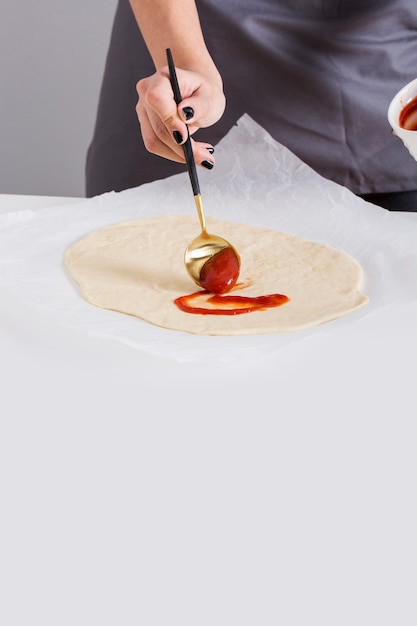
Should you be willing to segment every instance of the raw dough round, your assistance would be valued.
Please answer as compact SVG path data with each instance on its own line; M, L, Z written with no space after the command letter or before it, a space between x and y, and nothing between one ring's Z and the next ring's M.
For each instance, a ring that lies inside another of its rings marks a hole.
M65 253L65 262L69 272L78 285L84 298L95 306L136 316L152 324L174 330L206 335L242 335L290 332L318 325L350 313L368 302L368 298L360 290L363 274L360 265L350 256L329 246L299 238L282 232L208 218L207 223L208 231L225 238L233 244L240 254L242 263L238 283L228 295L260 296L277 293L287 295L290 301L279 307L233 316L192 314L183 312L173 303L176 298L199 290L186 273L183 260L185 248L196 235L198 224L194 216L164 216L155 218L139 219L110 226L91 233L71 246ZM203 295L194 306L203 306L207 295Z

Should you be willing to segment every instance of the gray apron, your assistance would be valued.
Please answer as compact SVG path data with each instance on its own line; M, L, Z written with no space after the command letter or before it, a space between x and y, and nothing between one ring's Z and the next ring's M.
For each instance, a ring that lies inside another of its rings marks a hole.
M207 45L223 77L227 102L226 113L216 125L197 131L195 138L216 144L243 113L247 113L272 135L320 174L347 187L357 194L395 192L417 189L417 163L412 159L400 140L392 135L387 119L387 109L394 94L406 83L417 76L417 0L198 0L197 4ZM184 171L184 166L148 153L143 146L135 110L137 80L154 72L154 68L130 8L128 0L119 0L114 22L101 91L94 134L87 156L86 173L86 193L90 196L113 190L118 191ZM163 41L161 45L168 48L170 41Z

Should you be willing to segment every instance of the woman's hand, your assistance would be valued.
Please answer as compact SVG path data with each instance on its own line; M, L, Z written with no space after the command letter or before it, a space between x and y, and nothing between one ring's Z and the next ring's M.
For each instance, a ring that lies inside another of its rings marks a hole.
M220 119L225 109L225 97L223 91L221 77L216 73L208 76L195 72L176 68L177 77L183 101L177 106L175 102L169 76L168 66L161 69L151 76L140 80L137 84L138 101L136 110L144 143L148 151L168 159L179 162L185 162L182 144L187 140L187 125L191 136L200 128L210 126ZM196 163L210 169L214 166L213 147L210 143L192 141L194 155Z

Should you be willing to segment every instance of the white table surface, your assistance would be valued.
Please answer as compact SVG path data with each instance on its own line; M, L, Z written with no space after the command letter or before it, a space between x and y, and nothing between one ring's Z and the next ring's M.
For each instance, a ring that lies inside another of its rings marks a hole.
M417 404L416 398L417 302L399 316L394 306L352 328L291 344L279 353L251 362L188 364L154 357L111 340L91 337L47 320L2 289L0 293L0 375L1 379L0 464L0 574L1 582L0 623L5 626L122 625L240 626L411 625L417 622L416 458ZM0 212L70 203L77 199L2 195Z

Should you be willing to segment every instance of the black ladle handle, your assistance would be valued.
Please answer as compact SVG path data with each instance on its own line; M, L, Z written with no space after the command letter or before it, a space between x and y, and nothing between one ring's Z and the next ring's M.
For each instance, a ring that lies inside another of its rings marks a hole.
M200 195L200 188L197 173L195 161L193 153L189 131L187 125L187 138L183 146L184 154L192 187L194 196ZM174 99L177 105L182 101L182 99L171 51L168 47L166 50L170 79L174 95Z

